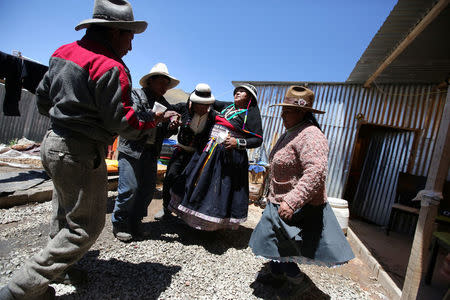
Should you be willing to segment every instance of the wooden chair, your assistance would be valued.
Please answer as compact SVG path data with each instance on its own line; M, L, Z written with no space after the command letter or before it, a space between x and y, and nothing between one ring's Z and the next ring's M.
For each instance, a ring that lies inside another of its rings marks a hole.
M415 216L419 216L420 206L420 201L412 201L419 191L424 189L426 182L427 178L424 176L418 176L410 174L403 172L399 172L397 184L396 194L394 202L392 206L388 225L386 229L386 234L388 235L394 224L395 219L401 214L407 214Z
M396 192L395 202L392 206L388 225L386 229L386 234L388 235L394 224L396 218L402 214L406 214L418 217L420 210L421 201L412 201L420 190L425 188L427 177L414 175L403 172L399 172L399 174ZM444 183L443 194L443 198L440 204L438 215L435 220L435 223L449 225L450 223L450 205L448 197L450 193L450 182L448 181Z

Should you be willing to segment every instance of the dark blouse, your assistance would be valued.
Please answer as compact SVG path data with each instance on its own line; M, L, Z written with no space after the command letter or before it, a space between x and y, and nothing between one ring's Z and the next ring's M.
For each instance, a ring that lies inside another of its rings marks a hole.
M257 105L249 106L247 114L244 112L236 115L232 118L226 120L233 126L234 130L244 134L246 142L246 148L257 148L262 144L263 140L263 134L261 118L260 111ZM216 100L213 105L213 107L218 113L218 114L224 116L220 113L228 107L234 103L232 102L227 102ZM248 118L245 120L246 116Z
M189 125L194 115L194 114L189 108L189 102L185 103L180 103L172 105L173 110L177 112L181 115L181 119L182 125L180 126L177 138L179 143L183 145L196 148L196 150L202 150L205 145L208 141L210 131L215 121L216 111L212 108L208 113L208 117L204 128L201 132L195 133L192 130Z

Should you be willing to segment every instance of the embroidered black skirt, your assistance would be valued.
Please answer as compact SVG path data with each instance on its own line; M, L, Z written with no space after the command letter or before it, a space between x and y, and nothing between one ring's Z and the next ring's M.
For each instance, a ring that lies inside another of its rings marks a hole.
M171 190L171 200L169 208L193 228L209 231L221 229L237 229L240 223L245 222L247 218L249 197L248 176L248 159L246 150L227 150L220 144L211 141L204 152L195 153L182 174Z

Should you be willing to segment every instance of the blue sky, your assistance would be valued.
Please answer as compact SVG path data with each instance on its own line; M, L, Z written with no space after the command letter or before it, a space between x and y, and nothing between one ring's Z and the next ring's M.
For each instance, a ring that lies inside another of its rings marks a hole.
M192 91L198 82L208 83L219 100L232 100L232 80L271 81L345 81L361 55L396 3L396 0L356 0L276 1L262 0L192 1L132 0L135 20L146 20L150 24L144 33L135 35L133 49L124 59L131 72L134 87L139 87L138 80L148 72L156 62L166 62L170 73L181 81L178 87L188 92ZM18 49L24 55L47 65L50 55L61 45L80 39L85 30L75 31L74 27L81 21L92 17L93 0L0 0L0 25L2 29L1 51L8 53Z

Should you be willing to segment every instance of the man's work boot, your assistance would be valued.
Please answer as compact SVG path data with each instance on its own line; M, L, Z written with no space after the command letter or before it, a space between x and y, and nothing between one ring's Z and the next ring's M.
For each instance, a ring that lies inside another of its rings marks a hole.
M113 224L113 233L116 238L120 241L125 242L130 242L133 238L132 233L127 230L121 226L118 226Z

